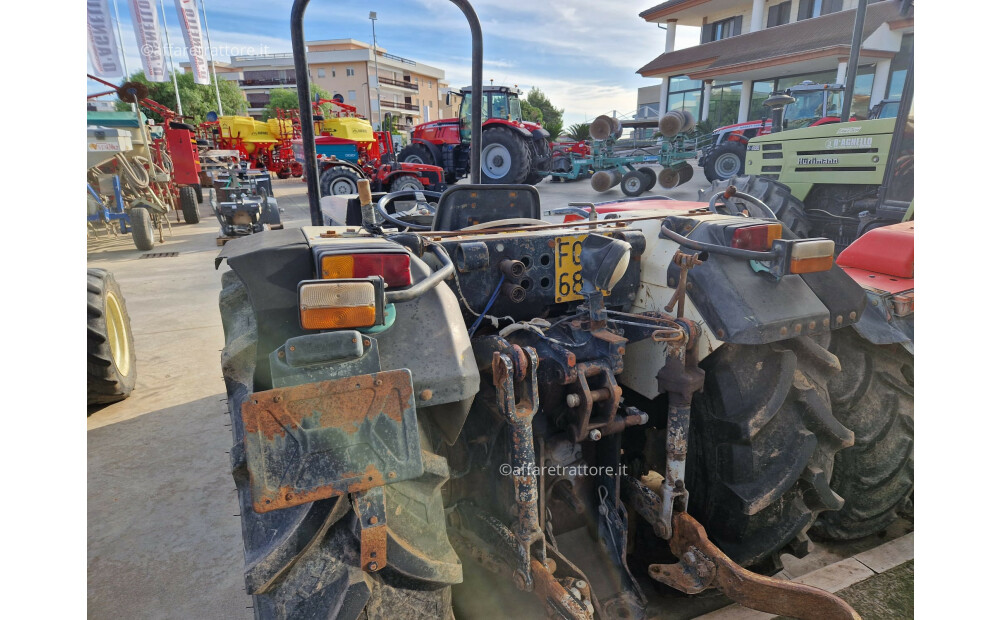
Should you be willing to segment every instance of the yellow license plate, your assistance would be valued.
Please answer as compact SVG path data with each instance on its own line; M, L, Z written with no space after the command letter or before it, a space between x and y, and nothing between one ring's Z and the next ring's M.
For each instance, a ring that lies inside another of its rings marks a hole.
M588 234L557 237L555 241L555 302L565 302L584 299L581 293L582 285L580 255L583 241ZM606 295L610 293L606 291L602 292Z

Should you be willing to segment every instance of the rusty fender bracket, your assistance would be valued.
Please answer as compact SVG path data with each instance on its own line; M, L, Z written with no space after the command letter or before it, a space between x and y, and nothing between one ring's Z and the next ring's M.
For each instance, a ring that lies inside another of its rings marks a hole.
M350 493L361 493L387 484L419 477L423 472L411 373L407 368L280 388L255 393L243 404L241 412L246 432L244 441L254 510L261 513ZM383 503L366 494L360 498L365 506L372 504L372 515L354 506L359 515L377 516L377 504L383 504L381 525L385 525Z
M806 620L861 620L860 616L847 603L830 593L815 587L756 574L739 566L710 541L702 525L687 512L673 512L672 535L669 540L670 550L680 561L672 564L651 564L647 572L654 579L688 594L694 594L715 587L741 606L773 614ZM633 477L626 475L622 489L630 504L642 518L654 525L660 514L660 494Z

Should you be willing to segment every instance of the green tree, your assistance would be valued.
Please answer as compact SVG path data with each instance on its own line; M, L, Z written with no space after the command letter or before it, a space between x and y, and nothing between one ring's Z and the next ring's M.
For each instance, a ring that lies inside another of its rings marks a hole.
M589 139L590 123L578 123L571 125L568 129L568 135L575 140L579 141Z
M176 71L178 90L185 115L192 116L195 123L203 122L208 111L218 111L214 83L207 85L195 84L193 73ZM149 91L148 98L164 106L176 111L176 97L172 79L165 82L156 83L148 81L142 71L137 71L130 76L127 81L144 83ZM221 80L218 86L225 114L242 114L246 112L247 102L237 84L230 80ZM145 114L160 123L163 119L159 114L144 109ZM115 107L120 110L130 110L128 103L118 102Z
M262 113L262 120L266 120L275 116L275 110L280 109L298 109L298 92L294 89L283 89L270 90L270 101ZM310 84L310 97L312 100L321 99L332 99L332 94L315 84ZM324 105L331 107L328 103Z
M540 122L553 138L557 137L561 134L563 127L563 109L556 108L544 93L537 88L532 88L521 104L523 116L535 122Z

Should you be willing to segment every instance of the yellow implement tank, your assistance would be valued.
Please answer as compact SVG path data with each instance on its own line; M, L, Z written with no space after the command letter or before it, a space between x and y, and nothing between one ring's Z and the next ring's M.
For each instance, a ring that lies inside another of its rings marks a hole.
M240 138L248 154L252 154L259 148L269 149L278 142L270 133L268 124L248 117L236 116L221 116L219 122L221 135L226 138Z
M267 120L268 131L272 137L278 140L292 138L293 134L293 127L292 120L287 118L283 119L272 118L272 119Z
M365 119L352 117L335 117L333 118L327 118L321 121L321 133L336 137L359 142L371 142L375 139L373 133L372 127L369 121Z

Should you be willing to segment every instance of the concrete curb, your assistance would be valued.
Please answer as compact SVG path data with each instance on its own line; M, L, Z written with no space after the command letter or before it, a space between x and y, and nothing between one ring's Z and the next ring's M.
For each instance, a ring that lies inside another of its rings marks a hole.
M914 555L914 533L912 532L901 537L851 557L816 570L791 580L795 582L814 586L829 592L837 592L878 574L882 573L913 559ZM746 608L735 603L721 609L698 617L699 620L762 620L775 618L775 615Z

